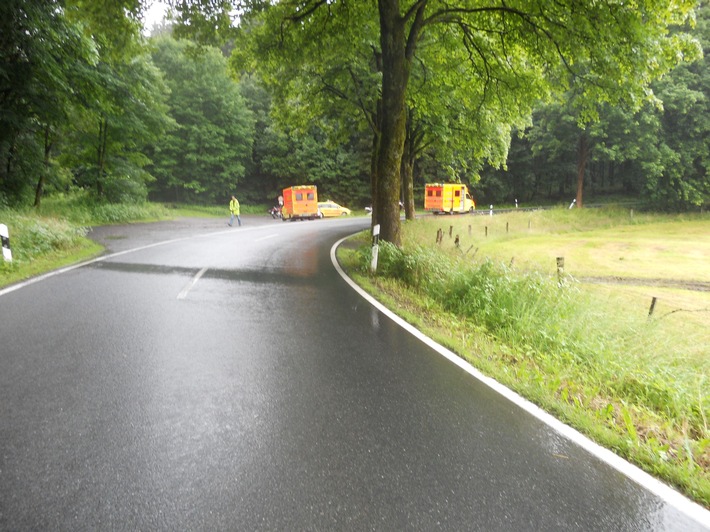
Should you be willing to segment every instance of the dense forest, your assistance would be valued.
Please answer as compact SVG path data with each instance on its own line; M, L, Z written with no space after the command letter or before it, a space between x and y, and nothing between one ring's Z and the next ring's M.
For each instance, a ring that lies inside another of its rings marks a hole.
M376 25L351 21L374 16L348 2L283 2L269 8L269 2L250 2L239 18L225 6L230 2L178 2L170 20L154 28L143 28L142 14L147 5L139 0L108 2L88 0L4 0L0 5L0 206L40 205L45 194L83 194L94 201L121 202L155 201L221 205L235 192L244 203L270 204L284 186L315 183L322 195L357 209L371 204L377 195L376 177L388 171L372 145L384 142L383 89L377 84L389 74L382 66ZM462 68L481 45L461 20L457 36L447 28L423 38L409 72L403 148L397 154L402 180L388 181L395 197L413 197L413 207L421 208L418 192L427 181L460 181L470 184L478 204L529 203L595 199L610 195L639 198L654 209L682 211L706 207L710 199L710 66L703 52L710 44L710 6L688 2L675 18L663 12L668 48L658 48L658 57L641 57L648 78L626 87L616 81L640 71L634 63L589 65L587 74L556 84L564 90L550 91L548 70L522 71L511 43L503 70L488 57L471 72ZM302 24L326 3L334 33L351 44L352 54L311 36L277 36L272 29L285 20ZM350 7L348 23L337 22L339 4ZM489 76L481 88L470 81L483 71ZM448 39L462 39L463 49L446 44ZM554 41L561 57L566 60L563 41ZM616 89L599 81L606 73ZM359 62L368 47L375 54ZM278 9L301 7L289 15ZM540 51L541 63L550 59ZM587 61L602 61L590 54Z

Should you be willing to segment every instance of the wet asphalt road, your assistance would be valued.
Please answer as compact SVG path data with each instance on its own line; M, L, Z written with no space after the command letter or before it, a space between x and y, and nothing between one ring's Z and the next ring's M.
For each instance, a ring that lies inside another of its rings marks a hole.
M96 229L91 236L107 245L113 256L0 295L0 530L705 530L709 522L697 522L575 445L415 339L355 293L336 273L328 255L333 242L368 225L367 219L283 223L262 217L244 217L243 228L227 228L223 220L196 220Z

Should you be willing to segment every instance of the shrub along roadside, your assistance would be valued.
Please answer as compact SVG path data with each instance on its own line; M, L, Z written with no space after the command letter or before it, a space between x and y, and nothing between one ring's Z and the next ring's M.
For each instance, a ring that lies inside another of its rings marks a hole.
M424 332L470 362L479 369L647 471L672 484L705 507L710 507L710 436L706 418L710 403L707 392L707 369L656 347L665 346L663 322L649 321L613 309L569 279L559 285L557 281L534 273L515 272L503 265L487 261L467 265L417 245L405 250L383 243L380 248L378 276L368 275L370 248L365 235L358 251L340 249L339 260L358 283Z
M87 258L99 254L102 248L85 237L87 230L64 219L43 218L14 211L0 210L0 222L8 226L10 234L10 242L12 254L12 262L0 261L0 287L5 286Z

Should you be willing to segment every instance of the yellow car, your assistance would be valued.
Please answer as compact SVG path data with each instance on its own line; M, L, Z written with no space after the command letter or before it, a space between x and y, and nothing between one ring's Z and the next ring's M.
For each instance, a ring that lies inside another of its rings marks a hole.
M318 202L319 217L322 218L326 217L345 216L351 214L351 210L347 208L343 207L336 203L329 200L322 202Z

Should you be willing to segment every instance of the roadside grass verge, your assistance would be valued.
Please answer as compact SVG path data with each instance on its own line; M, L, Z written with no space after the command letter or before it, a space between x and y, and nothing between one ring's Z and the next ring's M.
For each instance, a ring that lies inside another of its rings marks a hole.
M38 216L33 213L27 213L5 210L0 210L0 221L9 227L12 258L12 262L0 261L0 288L60 267L79 262L99 254L103 249L86 237L86 228L60 218Z
M559 249L574 263L582 255L584 274L597 273L594 264L608 262L608 251L589 259L582 246L568 244L594 238L602 248L622 235L637 246L629 256L654 257L655 268L647 267L648 279L671 278L661 254L673 259L674 269L686 279L704 278L708 273L702 268L695 273L695 255L708 252L708 217L629 216L622 211L581 210L526 213L521 217L429 217L404 224L402 249L382 243L377 276L369 275L369 236L363 235L357 251L343 249L338 258L358 283L420 329L486 373L640 467L675 486L705 507L710 507L710 431L707 424L710 407L710 338L708 325L710 306L705 294L674 288L655 291L661 302L649 320L646 286L625 287L618 291L614 285L581 283L567 270L559 277L554 262ZM640 276L622 260L611 272L615 276ZM436 232L445 223L458 224L449 238L447 226L443 243L436 244ZM490 241L483 235L468 240L468 224L472 234L488 224ZM537 244L538 235L545 235L547 247ZM645 250L643 242L664 249ZM687 308L678 312L671 310L676 303ZM553 248L551 256L539 250ZM513 222L522 229L510 230ZM459 233L459 246L452 243Z
M213 218L225 217L228 218L230 216L228 202L223 206L209 206L191 205L167 203L162 204L170 215L174 217ZM269 209L264 205L247 205L240 203L240 214L261 214L266 215Z
M85 193L73 193L69 194L57 194L44 199L39 209L29 208L23 209L21 212L28 216L62 219L76 225L85 227L125 223L156 221L173 217L173 213L162 204L146 202L142 203L108 203L98 202L92 199Z

